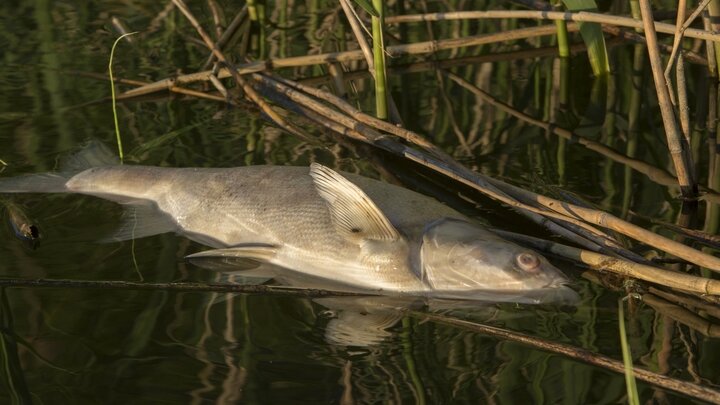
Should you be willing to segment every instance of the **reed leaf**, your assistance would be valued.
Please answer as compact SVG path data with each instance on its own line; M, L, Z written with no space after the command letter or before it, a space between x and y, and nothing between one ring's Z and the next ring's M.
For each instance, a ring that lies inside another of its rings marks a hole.
M601 25L596 23L578 23L582 38L586 45L589 59L593 72L595 76L600 76L608 74L610 70L607 49L602 30ZM598 11L595 0L563 0L563 3L568 10L573 12L584 11L594 12Z
M631 405L639 405L639 397L633 367L633 362L627 337L625 325L624 312L624 299L618 299L618 322L620 339L623 358L624 370L627 392L628 403Z
M356 4L362 8L372 16L375 17L380 17L379 13L368 0L353 0Z
M117 38L113 44L111 50L108 67L109 77L111 86L111 90L112 106L116 138L120 163L122 164L124 158L122 144L119 127L117 113L116 101L115 86L112 67L113 63L115 49L120 40L128 36L134 35L138 33L136 32L132 32L121 35Z

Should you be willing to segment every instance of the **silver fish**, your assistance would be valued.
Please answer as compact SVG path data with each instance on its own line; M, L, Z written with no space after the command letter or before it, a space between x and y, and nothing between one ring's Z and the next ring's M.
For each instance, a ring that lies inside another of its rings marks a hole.
M207 168L172 168L120 165L93 167L73 175L42 174L0 179L0 193L37 192L67 192L94 196L122 203L132 213L113 239L124 240L173 231L214 249L189 256L195 260L218 258L237 262L242 269L263 268L279 279L296 279L349 289L394 294L409 294L435 297L522 302L572 301L577 295L566 286L568 279L541 255L500 238L460 213L430 198L403 188L357 175L337 172L318 164L309 167L257 166L221 169Z

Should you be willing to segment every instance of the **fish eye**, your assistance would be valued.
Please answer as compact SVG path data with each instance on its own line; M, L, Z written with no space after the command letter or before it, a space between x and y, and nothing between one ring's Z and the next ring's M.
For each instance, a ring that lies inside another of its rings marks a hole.
M530 253L524 252L516 255L516 261L521 270L530 273L535 273L539 271L540 267L540 260L537 255Z

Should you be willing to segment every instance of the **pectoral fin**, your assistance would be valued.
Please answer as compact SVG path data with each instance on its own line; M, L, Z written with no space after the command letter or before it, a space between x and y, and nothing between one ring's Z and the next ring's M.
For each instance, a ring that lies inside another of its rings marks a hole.
M400 235L384 214L375 204L361 189L338 173L317 163L313 163L310 167L310 175L313 179L316 189L321 197L325 200L331 213L334 223L339 230L351 237L374 240L393 241L400 239Z
M177 232L177 226L174 220L169 216L158 209L155 203L143 200L139 200L123 204L125 210L122 217L122 222L118 229L110 235L100 239L100 243L106 243L137 239L169 232Z

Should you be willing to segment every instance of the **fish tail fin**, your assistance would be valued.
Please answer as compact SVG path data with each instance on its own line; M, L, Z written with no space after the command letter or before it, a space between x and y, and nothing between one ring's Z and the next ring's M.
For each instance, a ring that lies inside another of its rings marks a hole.
M79 151L61 160L59 172L23 175L15 177L5 178L0 178L0 194L5 193L60 193L68 191L66 185L67 181L76 174L92 167L117 164L120 162L105 145L98 141L92 140Z
M60 173L42 173L40 174L33 174L7 178L0 178L0 193L61 193L67 191L66 184L69 177L65 176Z

